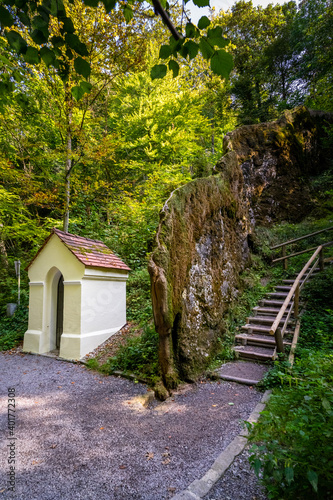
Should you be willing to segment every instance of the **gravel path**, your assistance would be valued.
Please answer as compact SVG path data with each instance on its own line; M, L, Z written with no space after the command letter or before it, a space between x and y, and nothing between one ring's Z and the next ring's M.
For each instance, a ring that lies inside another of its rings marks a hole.
M240 421L247 418L262 396L253 388L232 383L203 381L197 384L183 386L172 398L162 403L152 401L146 408L142 404L142 397L147 395L148 387L115 377L106 377L88 370L83 366L40 356L0 353L0 385L1 389L0 410L1 445L0 452L0 497L24 500L78 499L119 500L157 500L168 499L205 474L216 458L241 430ZM8 387L15 388L16 407L15 444L15 494L8 491L8 481L10 444L7 415ZM227 500L227 496L220 492L206 499ZM251 499L251 496L237 496L230 494L231 500ZM245 467L245 462L239 465L239 472Z

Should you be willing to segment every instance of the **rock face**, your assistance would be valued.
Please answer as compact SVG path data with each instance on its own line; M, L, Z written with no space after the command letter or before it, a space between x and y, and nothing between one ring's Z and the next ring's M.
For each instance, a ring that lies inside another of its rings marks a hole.
M173 192L161 212L155 247L150 259L149 265L152 287L152 298L155 323L160 338L159 357L164 386L168 389L175 387L178 379L191 380L204 370L217 347L218 339L224 336L227 309L238 294L240 273L249 262L248 236L256 223L266 223L284 220L300 220L311 208L310 190L306 183L306 178L321 169L321 155L319 147L319 136L328 117L311 113L303 107L293 112L288 112L277 122L241 127L225 137L226 154L215 167L216 175L195 180Z
M308 215L313 207L308 179L324 170L332 157L332 148L325 146L326 127L333 124L333 115L320 112L309 111L304 107L300 107L292 111L286 111L278 121L241 127L226 135L224 139L224 150L235 152L243 173L252 224L269 224L280 221L298 222ZM225 167L223 157L215 167L217 172Z

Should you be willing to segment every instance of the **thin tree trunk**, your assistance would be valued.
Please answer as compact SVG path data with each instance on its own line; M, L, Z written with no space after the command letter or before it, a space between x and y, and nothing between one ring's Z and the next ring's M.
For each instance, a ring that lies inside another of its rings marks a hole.
M63 227L63 231L68 233L69 221L69 216L70 194L70 181L72 162L72 139L71 128L72 116L72 112L70 109L68 116L67 139L66 157L65 176L65 205Z

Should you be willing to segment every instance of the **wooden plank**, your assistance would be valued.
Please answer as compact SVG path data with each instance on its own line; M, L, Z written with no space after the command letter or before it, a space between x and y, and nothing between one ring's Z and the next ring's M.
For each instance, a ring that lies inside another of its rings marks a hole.
M298 238L276 245L270 248L271 250L279 248L283 246L283 245L287 245L300 241L309 237L312 236L331 230L333 230L333 226L328 228L327 228Z

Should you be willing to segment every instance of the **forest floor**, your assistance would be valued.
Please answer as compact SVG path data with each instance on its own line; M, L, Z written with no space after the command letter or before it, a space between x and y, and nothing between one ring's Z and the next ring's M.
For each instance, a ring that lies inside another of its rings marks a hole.
M80 499L147 500L169 499L205 474L217 457L239 433L242 427L242 421L246 420L263 395L254 388L227 382L202 380L195 384L185 384L164 403L146 397L151 391L143 384L90 371L82 364L70 363L47 357L25 354L18 350L0 353L1 429L7 429L7 387L15 388L16 398L16 421L15 430L17 459L16 468L16 491L11 495L22 500ZM245 453L231 466L224 479L219 482L208 498L212 500L266 499L253 473L249 470ZM5 431L0 450L1 468L0 497L11 498L7 488L8 456L8 437Z

